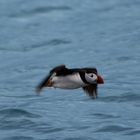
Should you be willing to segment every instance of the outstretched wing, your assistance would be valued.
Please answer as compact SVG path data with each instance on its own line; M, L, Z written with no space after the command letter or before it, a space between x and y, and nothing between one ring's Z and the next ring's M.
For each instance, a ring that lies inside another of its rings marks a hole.
M92 84L88 85L84 87L83 88L83 89L87 94L88 95L94 98L97 98L98 93L97 92L97 84Z
M51 73L44 79L42 81L36 88L36 92L40 92L44 87L51 87L52 85L52 80L51 80L55 75L56 77L56 73L54 72L55 73Z
M36 88L36 92L40 92L44 87L48 85L49 80L51 76L51 74L50 74L46 76L40 83Z
M66 69L65 65L60 65L55 67L50 71L50 72L41 82L36 88L36 92L40 92L44 87L50 86L50 79L54 76L59 75L63 75L63 74L67 68Z

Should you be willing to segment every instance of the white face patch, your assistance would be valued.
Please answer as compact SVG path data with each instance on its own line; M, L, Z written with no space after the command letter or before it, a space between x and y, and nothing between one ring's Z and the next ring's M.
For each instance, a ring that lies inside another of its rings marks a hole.
M97 75L93 73L85 73L85 78L87 81L88 82L92 84L96 83L97 77Z

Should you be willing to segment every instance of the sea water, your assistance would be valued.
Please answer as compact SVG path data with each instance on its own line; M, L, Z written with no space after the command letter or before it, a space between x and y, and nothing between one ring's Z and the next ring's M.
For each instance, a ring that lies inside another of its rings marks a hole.
M140 1L136 0L109 0L107 1L101 0L32 0L28 1L22 0L0 0L0 140L140 140L140 13ZM40 95L35 93L35 88L40 81L47 75L50 69L59 64L65 64L68 68L85 67L96 67L98 71L104 78L105 84L99 85L98 92L98 98L94 100L87 96L82 89L71 90L51 89L44 89Z

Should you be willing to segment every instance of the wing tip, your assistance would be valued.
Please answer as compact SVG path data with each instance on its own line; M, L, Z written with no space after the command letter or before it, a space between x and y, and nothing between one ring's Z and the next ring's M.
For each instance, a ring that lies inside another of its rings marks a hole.
M98 95L97 90L97 85L90 85L83 87L84 92L89 96L95 99L95 97L96 99Z
M35 90L35 92L39 94L41 91L42 90L38 87L36 87Z

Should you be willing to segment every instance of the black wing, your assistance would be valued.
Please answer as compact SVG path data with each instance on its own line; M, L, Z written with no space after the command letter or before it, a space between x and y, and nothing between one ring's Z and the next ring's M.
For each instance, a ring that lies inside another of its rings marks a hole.
M65 65L60 65L55 67L50 71L49 75L46 76L36 88L36 92L40 92L43 88L48 86L49 84L49 80L53 74L54 73L56 73L57 76L62 75L63 75L63 72L64 74L66 70L67 72L67 67L66 69Z
M51 74L50 74L44 78L36 88L36 92L40 92L45 86L47 86L48 83L51 76Z
M83 89L87 94L88 95L94 98L97 98L98 93L97 92L97 84L91 84L93 85L88 85L84 87L83 88Z

